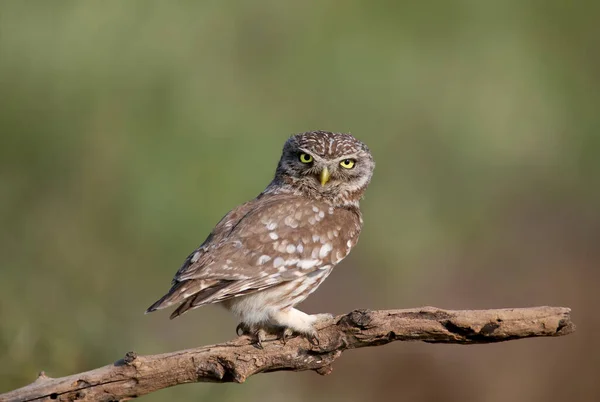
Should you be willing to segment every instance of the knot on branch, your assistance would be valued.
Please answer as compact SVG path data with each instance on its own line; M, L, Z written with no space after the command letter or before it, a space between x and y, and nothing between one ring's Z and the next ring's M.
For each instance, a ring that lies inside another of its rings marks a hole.
M358 309L353 311L342 317L339 321L339 323L349 326L354 327L361 329L367 329L373 320L373 311L366 309Z
M128 351L123 359L123 362L127 365L131 365L137 358L138 357L137 353L133 351Z

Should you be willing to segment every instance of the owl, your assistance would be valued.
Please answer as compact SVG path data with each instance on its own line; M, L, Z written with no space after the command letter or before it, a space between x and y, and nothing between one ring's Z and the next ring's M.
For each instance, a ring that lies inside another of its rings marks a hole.
M374 168L374 161L367 146L349 134L314 131L293 135L285 142L274 178L261 194L226 214L199 247L190 254L175 275L169 292L148 308L147 313L178 304L170 317L174 318L192 309L208 304L219 303L237 316L239 320L237 330L252 336L257 347L261 347L267 335L275 333L285 340L293 335L304 335L312 344L319 344L315 324L332 316L328 314L309 315L295 308L328 277L334 267L343 260L357 243L363 222L359 203L371 179Z

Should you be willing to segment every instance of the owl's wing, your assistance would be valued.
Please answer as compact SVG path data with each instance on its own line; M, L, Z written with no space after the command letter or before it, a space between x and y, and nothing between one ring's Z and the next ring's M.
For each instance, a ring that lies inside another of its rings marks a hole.
M188 310L205 304L218 302L272 287L310 273L319 269L329 268L345 257L357 239L360 228L360 217L357 209L334 209L325 204L305 198L277 195L263 195L233 210L222 219L204 243L190 255L175 276L172 287L168 294L147 310L151 311L184 302L173 314L172 319Z

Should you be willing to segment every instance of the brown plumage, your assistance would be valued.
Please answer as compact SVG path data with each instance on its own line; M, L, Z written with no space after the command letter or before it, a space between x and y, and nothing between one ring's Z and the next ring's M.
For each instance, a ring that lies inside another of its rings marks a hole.
M208 237L186 260L175 276L170 291L150 307L147 312L179 304L170 317L176 317L191 309L210 303L220 303L240 317L240 327L257 335L259 345L267 329L282 328L285 336L295 331L314 339L314 324L322 315L308 315L294 308L319 286L332 270L350 251L357 241L362 225L359 201L371 179L374 163L368 148L349 134L316 131L294 135L286 142L273 180L259 196L229 212L215 227Z

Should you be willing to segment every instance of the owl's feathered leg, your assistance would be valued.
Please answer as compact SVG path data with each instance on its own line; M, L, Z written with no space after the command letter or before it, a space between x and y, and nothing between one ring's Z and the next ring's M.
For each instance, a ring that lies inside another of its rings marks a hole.
M306 337L311 344L318 346L319 342L316 329L314 328L316 323L329 320L333 317L331 314L320 314L310 315L294 308L288 308L271 314L271 318L274 324L284 328L282 339L284 344L293 333L301 334Z

